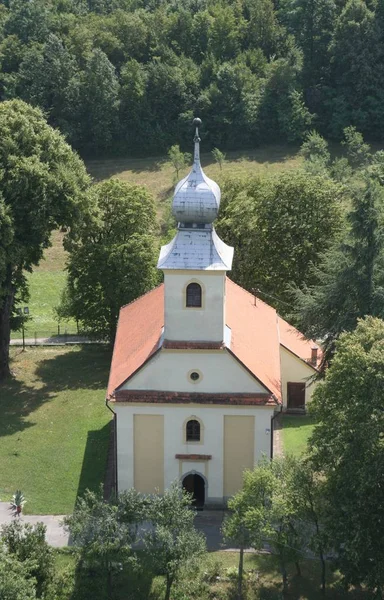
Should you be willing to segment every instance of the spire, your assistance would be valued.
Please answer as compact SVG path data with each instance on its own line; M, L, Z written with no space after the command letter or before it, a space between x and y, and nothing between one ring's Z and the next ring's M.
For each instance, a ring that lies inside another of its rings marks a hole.
M174 196L172 210L174 216L182 227L201 226L212 223L217 217L219 208L221 195L219 186L205 175L200 162L200 146L199 127L202 123L199 118L195 118L193 122L195 126L194 147L194 160L192 168L189 174L177 184Z
M202 122L200 118L195 118L193 122L195 126L194 147L194 165L199 165L201 169L200 160L200 142L201 140L199 136L199 132L198 129L200 125L201 127Z

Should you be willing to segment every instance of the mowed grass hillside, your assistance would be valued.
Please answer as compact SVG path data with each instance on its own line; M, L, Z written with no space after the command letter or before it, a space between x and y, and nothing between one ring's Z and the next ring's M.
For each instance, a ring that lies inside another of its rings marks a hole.
M113 177L117 177L121 180L146 186L154 196L157 203L161 205L162 201L172 195L176 178L174 170L166 157L154 157L143 159L134 159L114 158L102 160L90 160L86 162L87 169L95 181L100 181ZM210 178L218 181L224 176L242 176L271 173L292 169L301 165L303 159L299 155L299 148L295 146L271 146L248 151L238 152L228 152L222 171L210 153L202 153L201 162L205 172ZM179 180L189 172L191 164L186 169L179 172ZM190 153L194 149L191 144Z
M104 480L110 431L111 412L106 408L104 401L111 355L105 346L87 346L81 347L34 348L24 351L13 348L11 352L13 377L0 385L1 410L0 429L0 500L9 501L16 489L21 489L27 499L26 512L33 514L67 514L72 512L77 495L87 488L96 489Z

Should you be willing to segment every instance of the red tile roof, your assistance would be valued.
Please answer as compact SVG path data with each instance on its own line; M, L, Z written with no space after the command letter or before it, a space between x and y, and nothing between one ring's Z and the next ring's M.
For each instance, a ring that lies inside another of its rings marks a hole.
M280 335L280 342L283 346L306 362L310 364L310 366L318 367L320 365L322 358L322 353L320 348L313 340L309 340L294 327L278 316L278 323ZM310 363L311 357L312 348L317 348L317 361L315 366Z
M227 350L249 370L273 395L277 402L281 403L280 358L280 344L302 359L308 362L311 357L311 349L314 343L306 339L293 327L279 317L274 309L227 278L226 283L226 324L231 330L231 345ZM164 322L164 286L163 284L122 308L119 319L108 386L108 397L143 365L159 348ZM265 403L265 395L262 403Z
M119 318L108 385L108 396L150 358L158 348L164 323L164 288L163 284L120 309Z

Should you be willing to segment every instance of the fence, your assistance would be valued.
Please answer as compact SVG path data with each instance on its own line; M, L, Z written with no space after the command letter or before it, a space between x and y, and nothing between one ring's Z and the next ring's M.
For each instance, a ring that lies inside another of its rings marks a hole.
M11 337L11 345L22 346L49 345L60 345L81 343L81 344L94 342L94 340L90 340L83 332L79 331L76 327L72 328L59 328L55 330L49 329L36 329L28 327L24 330L17 331L13 331Z

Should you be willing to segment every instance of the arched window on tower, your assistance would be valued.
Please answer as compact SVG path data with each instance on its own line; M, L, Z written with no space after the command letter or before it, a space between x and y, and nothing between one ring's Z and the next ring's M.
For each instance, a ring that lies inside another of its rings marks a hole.
M202 291L201 286L197 283L190 283L186 289L186 307L202 307Z
M200 441L200 425L199 421L193 419L188 421L186 427L186 441Z

